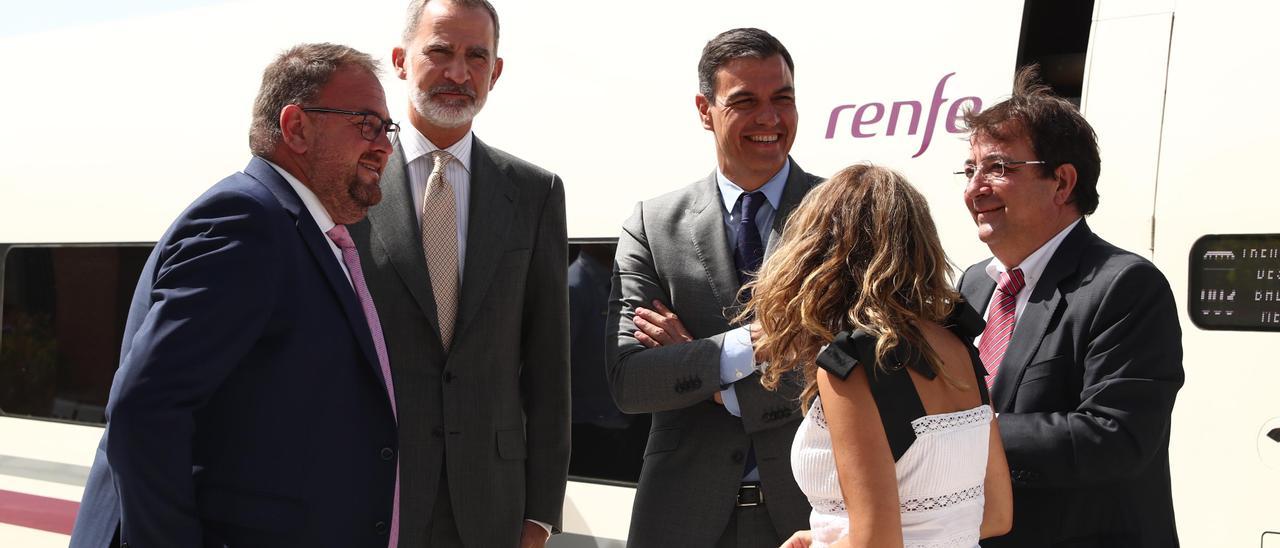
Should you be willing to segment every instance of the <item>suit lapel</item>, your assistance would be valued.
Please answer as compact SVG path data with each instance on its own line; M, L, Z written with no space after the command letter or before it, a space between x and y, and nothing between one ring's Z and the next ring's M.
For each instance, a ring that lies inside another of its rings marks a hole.
M714 171L710 176L698 183L698 190L696 198L689 212L692 220L690 224L690 237L697 256L707 273L707 279L712 291L720 305L721 309L728 309L736 307L739 284L736 268L728 242L728 236L716 181L716 175Z
M471 158L471 187L464 269L455 328L455 340L475 317L493 278L502 254L507 248L506 239L514 213L514 203L518 195L518 188L495 163L488 147L474 136Z
M338 264L337 260L315 221L292 188L269 164L255 157L244 171L266 187L295 219L295 225L301 238L316 261L339 301L359 345L376 377L384 382L379 361L373 344L371 332L362 308L349 280Z
M1008 347L1003 358L992 391L992 399L997 405L997 411L1004 412L1012 409L1016 399L1016 390L1028 365L1048 333L1048 329L1055 312L1063 303L1063 296L1059 286L1061 281L1077 271L1080 254L1087 238L1091 233L1083 219L1079 225L1068 234L1050 259L1036 285L1022 314L1018 319ZM994 288L993 282L987 294L988 301Z
M439 336L436 309L421 241L421 231L409 179L406 170L406 162L403 149L397 146L388 162L380 183L383 194L382 204L369 210L368 220L372 228L371 251L392 264L395 271L429 321L438 342Z
M780 241L787 221L790 215L800 204L814 184L813 178L805 172L789 157L790 170L777 211L774 216L768 239L766 243L765 255L766 259L771 255Z

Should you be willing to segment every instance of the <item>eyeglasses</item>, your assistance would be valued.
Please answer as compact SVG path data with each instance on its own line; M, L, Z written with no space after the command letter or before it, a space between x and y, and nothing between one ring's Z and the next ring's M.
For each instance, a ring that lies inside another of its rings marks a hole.
M968 162L961 171L954 172L955 175L963 177L965 182L971 181L976 176L980 174L987 180L1004 178L1009 167L1012 166L1046 164L1045 161L1038 160L1020 161L995 160L982 166L979 166Z
M338 114L361 117L360 121L352 123L360 128L361 136L371 142L376 141L379 136L385 133L390 141L395 142L400 128L398 124L389 119L382 119L377 113L336 109L321 107L302 107L302 112L313 112Z

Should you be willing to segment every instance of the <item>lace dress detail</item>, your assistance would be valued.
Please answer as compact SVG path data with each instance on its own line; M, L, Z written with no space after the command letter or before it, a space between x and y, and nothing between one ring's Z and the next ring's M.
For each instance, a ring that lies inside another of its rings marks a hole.
M973 409L951 413L924 416L912 422L912 426L917 437L930 432L936 432L965 426L977 423L989 424L991 417L991 408L987 406L981 406ZM825 429L825 415L822 420Z
M905 546L909 548L972 548L978 545L984 498L983 492L992 410L987 404L975 408L951 413L923 416L911 422L917 438L895 465L896 469ZM848 534L849 520L838 481L827 421L820 400L816 400L799 428L792 449L792 465L799 485L813 507L810 523L814 537L813 548L822 548Z

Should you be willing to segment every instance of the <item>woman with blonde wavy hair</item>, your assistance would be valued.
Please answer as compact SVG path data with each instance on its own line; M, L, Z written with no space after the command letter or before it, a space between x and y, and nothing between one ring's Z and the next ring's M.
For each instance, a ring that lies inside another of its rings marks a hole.
M813 507L810 532L800 532L784 546L975 547L980 538L1007 533L1013 517L1009 472L986 391L985 372L970 341L982 331L982 317L962 302L951 284L949 267L924 197L895 171L869 165L853 165L813 190L789 219L780 248L767 260L751 290L754 296L740 318L756 322L756 354L769 360L762 381L767 388L802 380L805 417L793 444L791 459L797 480Z

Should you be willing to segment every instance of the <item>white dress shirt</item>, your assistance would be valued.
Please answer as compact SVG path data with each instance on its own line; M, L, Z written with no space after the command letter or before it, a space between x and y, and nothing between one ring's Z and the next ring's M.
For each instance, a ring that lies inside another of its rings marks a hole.
M294 190L321 231L324 240L328 245L334 255L348 282L354 287L350 274L342 257L342 250L327 236L327 232L336 225L325 208L313 192L290 173L274 163L263 158Z
M464 271L469 212L471 171L471 155L473 140L473 133L469 131L464 137L443 150L452 154L457 161L450 162L445 168L444 177L453 190L455 205L458 269L459 281ZM440 149L410 124L401 129L400 144L405 156L407 174L415 207L415 214L421 227L422 206L426 188L433 166L431 152Z
M998 258L994 258L986 265L985 270L988 276L998 283L1000 275L1012 268L1021 268L1025 282L1024 287L1017 296L1014 320L1016 325L1027 305L1037 282L1042 275L1048 263L1068 233L1080 222L1078 218L1022 261L1020 265L1008 267L1000 262ZM983 316L985 321L989 316L992 307L997 299L990 299ZM980 344L981 334L974 341L975 347Z

